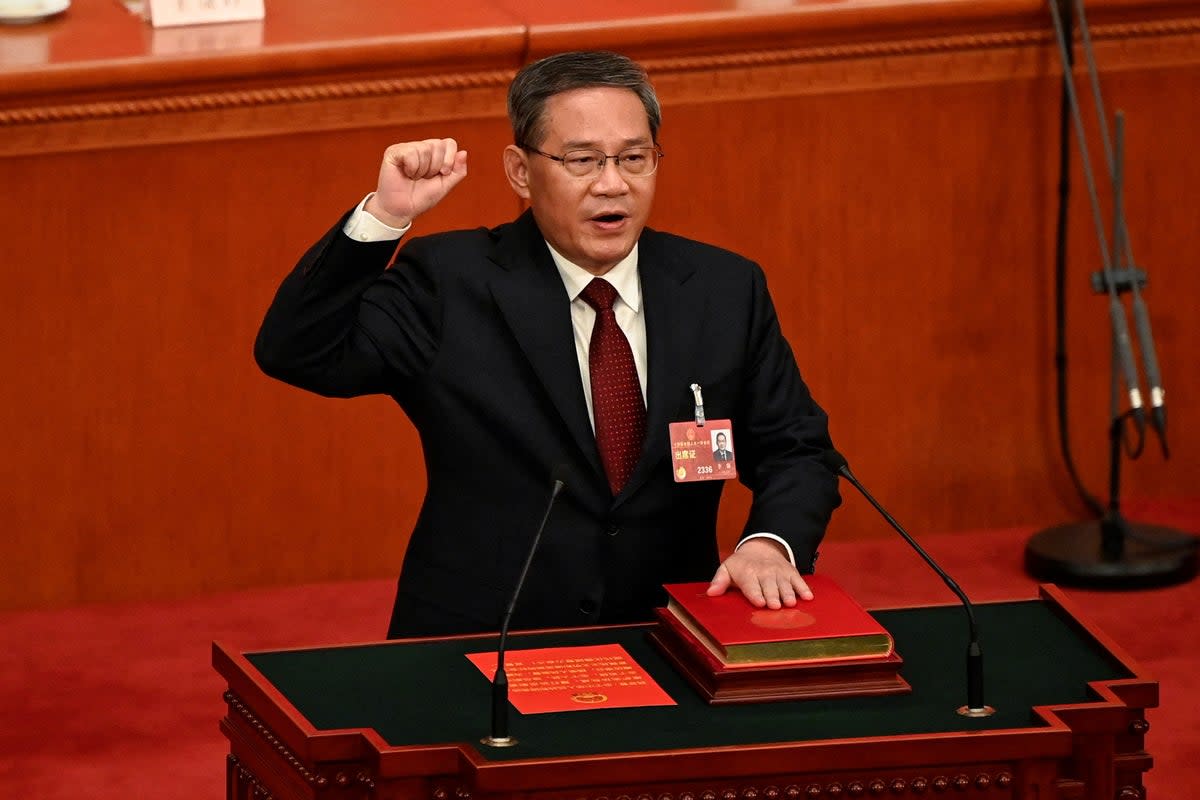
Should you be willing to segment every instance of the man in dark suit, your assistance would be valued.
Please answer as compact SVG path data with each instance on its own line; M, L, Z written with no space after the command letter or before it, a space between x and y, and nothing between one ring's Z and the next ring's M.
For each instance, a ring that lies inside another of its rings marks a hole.
M803 384L758 266L732 253L646 228L659 162L659 105L642 69L621 55L589 52L563 54L529 65L515 77L508 100L515 141L502 152L507 179L531 209L510 225L408 238L408 228L467 176L467 154L450 138L395 144L385 151L376 189L308 251L282 285L261 327L254 354L263 370L279 379L331 397L383 392L395 398L421 434L428 480L427 493L404 560L389 633L390 637L496 630L550 494L552 471L567 484L549 519L513 622L515 629L648 620L666 582L710 580L713 595L736 585L755 605L777 608L812 597L800 573L811 571L818 544L838 499L836 479L820 461L829 443L826 418ZM755 494L739 549L720 563L714 534L722 481L674 482L668 424L694 417L692 383L701 386L708 418L730 418L739 443L740 477ZM392 268L386 268L400 237L406 237Z
M713 451L714 460L720 462L733 461L733 452L727 448L728 437L723 433L717 433L715 440L716 445Z

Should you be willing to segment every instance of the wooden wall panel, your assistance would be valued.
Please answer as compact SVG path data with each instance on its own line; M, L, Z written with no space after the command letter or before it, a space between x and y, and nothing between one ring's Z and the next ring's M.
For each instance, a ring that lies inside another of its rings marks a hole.
M667 116L662 134L667 153L714 153L711 157L668 160L653 225L703 236L756 258L768 268L782 320L810 383L830 413L834 435L859 475L915 531L948 531L1023 524L1049 524L1085 518L1059 456L1055 403L1053 274L1059 84L1048 64L1039 76L952 71L955 59L945 59L941 77L918 87L874 89L852 79L773 99L703 103L703 90ZM1188 265L1193 250L1195 201L1186 196L1197 166L1191 150L1196 111L1187 101L1200 73L1194 61L1171 69L1144 66L1145 52L1126 45L1123 54L1101 45L1101 63L1128 53L1134 68L1105 71L1106 101L1143 125L1128 141L1130 223L1136 257L1151 270L1152 285L1147 294L1172 411L1173 458L1165 462L1153 441L1139 462L1124 465L1125 497L1166 498L1190 495L1200 476L1197 446L1187 420L1198 376L1187 354L1198 346L1196 326L1184 322L1198 280ZM1075 456L1089 489L1107 499L1108 320L1103 298L1091 296L1087 276L1100 263L1077 157L1075 163L1069 276L1071 429ZM887 535L883 522L855 495L835 517L830 536ZM752 93L785 84L788 68L765 67L744 77ZM749 499L741 490L723 508L723 535L731 542ZM919 81L930 75L923 56L910 65ZM904 66L892 63L889 82L903 83ZM1095 129L1089 126L1096 169L1102 170ZM1181 52L1173 43L1152 42L1149 51ZM1044 54L1020 56L1012 65L1033 64ZM726 77L712 83L736 95ZM857 71L843 64L842 78Z
M0 360L10 378L0 413L7 435L0 449L0 609L167 596L228 587L396 574L424 486L415 432L388 399L326 400L265 379L250 358L253 335L276 284L306 246L373 185L379 153L390 141L452 134L471 151L469 180L419 226L425 231L502 222L520 210L500 170L499 152L510 137L503 116L504 86L519 62L555 49L603 45L627 50L648 63L665 105L664 162L652 225L733 248L763 263L798 359L855 470L915 533L1071 520L1081 514L1058 457L1053 402L1053 254L1058 84L1041 5L1022 2L947 3L939 7L844 5L756 9L685 0L651 18L630 5L584 20L558 6L480 3L439 33L433 8L419 8L402 32L381 16L375 38L354 27L362 18L328 20L324 29L274 8L259 49L158 56L139 22L113 17L109 5L81 1L50 29L57 65L0 67L0 234L9 245L0 315ZM1194 493L1198 475L1196 328L1190 317L1200 275L1193 267L1197 184L1195 96L1200 96L1200 10L1184 4L1099 3L1093 19L1109 102L1129 113L1129 208L1135 253L1151 272L1150 302L1171 404L1172 461L1150 451L1127 471L1129 496L1165 498ZM1085 289L1096 249L1076 168L1070 285L1073 440L1081 468L1094 492L1105 489L1108 346L1104 304ZM862 500L848 495L830 536L888 535ZM747 505L746 491L733 486L722 509L722 541L733 541ZM76 22L108 31L104 52L89 50ZM289 13L318 14L305 0Z
M723 185L733 189L727 205L690 204L679 212L699 209L721 240L767 265L786 330L811 385L831 415L833 434L859 475L903 518L924 531L1027 523L1052 465L1042 445L1052 441L1034 413L1035 399L1046 395L1050 375L1039 367L1038 342L1045 342L1047 297L1034 286L1050 249L1047 231L1030 227L1031 186L1049 184L1050 172L1038 141L1040 92L1029 82L947 86L911 94L871 91L778 100L767 115L742 113L738 103L720 111L691 107L679 131L702 131L719 141L756 141L746 160L720 158L703 183L702 196L718 197ZM834 536L881 529L882 523L855 497L838 516ZM1035 121L1025 136L1007 136L1006 116Z
M1200 352L1200 329L1193 313L1200 290L1196 185L1200 178L1200 164L1196 157L1197 107L1186 99L1200 93L1200 68L1194 64L1169 72L1148 68L1117 72L1106 81L1109 110L1122 109L1127 117L1126 201L1135 259L1148 270L1150 285L1143 293L1151 314L1167 395L1171 460L1164 460L1156 441L1149 442L1144 456L1125 471L1128 496L1168 498L1193 495L1200 484L1200 441L1196 402L1200 395L1200 374L1195 355ZM1077 190L1073 204L1071 285L1076 288L1069 311L1073 379L1072 394L1073 434L1083 463L1091 466L1092 484L1101 492L1106 478L1110 345L1104 298L1086 292L1089 276L1100 264L1089 206L1084 202L1082 177L1077 167L1073 179ZM1100 164L1099 145L1093 158Z
M13 289L4 302L2 359L13 376L3 404L5 557L0 559L0 583L8 606L167 595L221 587L351 577L396 571L424 488L423 468L409 454L419 447L408 423L388 399L337 401L312 396L265 378L251 360L252 337L278 283L306 246L373 187L380 153L393 136L426 137L433 129L414 128L286 137L64 154L5 162L5 185L39 214L6 217L24 240L38 243L8 267ZM505 127L499 120L472 124L462 142L476 152L467 186L424 221L430 228L499 223L519 211L495 159L483 155Z

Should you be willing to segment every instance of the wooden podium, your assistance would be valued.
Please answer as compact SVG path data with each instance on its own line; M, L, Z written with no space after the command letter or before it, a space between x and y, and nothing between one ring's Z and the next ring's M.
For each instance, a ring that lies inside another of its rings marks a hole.
M676 701L676 706L515 716L512 727L521 744L501 751L476 744L488 725L489 683L463 655L495 648L495 636L416 640L249 653L214 644L214 667L229 681L222 730L229 739L228 799L403 798L410 800L469 800L476 798L591 800L799 800L803 798L934 797L1107 800L1145 797L1140 775L1152 765L1144 746L1145 710L1157 704L1158 689L1120 649L1086 624L1060 591L1044 586L1039 599L981 605L977 608L987 656L988 699L998 714L982 721L957 716L963 690L961 608L942 606L873 611L895 637L913 691L910 695L709 707L646 641L651 625L516 634L512 648L619 642Z

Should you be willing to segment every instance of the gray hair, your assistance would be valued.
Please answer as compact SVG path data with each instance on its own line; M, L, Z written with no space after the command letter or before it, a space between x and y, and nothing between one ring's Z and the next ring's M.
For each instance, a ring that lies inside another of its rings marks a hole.
M661 107L644 69L628 57L608 51L574 51L550 56L527 65L518 72L509 88L507 106L516 146L537 148L547 135L544 116L546 102L555 95L575 89L599 87L625 88L634 92L641 101L646 111L652 138L656 143L661 120Z

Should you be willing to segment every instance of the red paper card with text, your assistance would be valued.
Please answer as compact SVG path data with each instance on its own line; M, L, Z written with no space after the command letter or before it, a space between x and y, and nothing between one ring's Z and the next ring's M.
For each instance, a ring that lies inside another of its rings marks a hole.
M508 651L505 660L505 670L509 684L509 701L521 714L529 714L609 708L676 705L672 699L619 644L608 644L582 647L550 648ZM467 653L467 657L490 681L494 675L497 661L497 652Z

